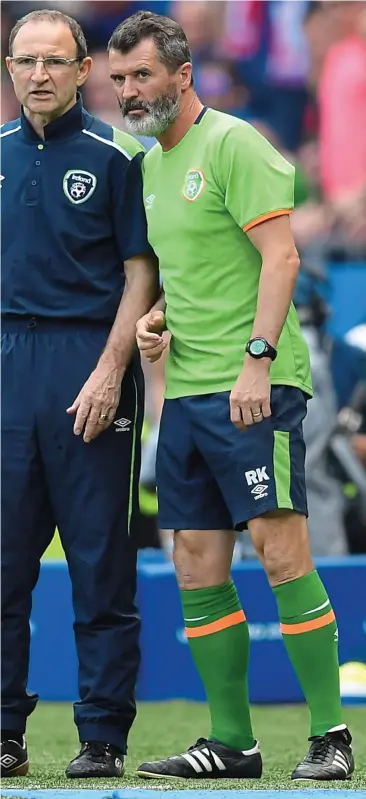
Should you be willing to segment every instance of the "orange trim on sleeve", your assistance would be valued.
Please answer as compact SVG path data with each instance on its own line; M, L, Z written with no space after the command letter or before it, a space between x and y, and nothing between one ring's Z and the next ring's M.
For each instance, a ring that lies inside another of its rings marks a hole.
M260 224L265 221L269 220L269 219L284 215L290 215L294 211L291 209L282 209L274 211L262 215L259 217L253 220L243 227L243 232L248 232L252 228Z
M312 620L307 621L302 623L294 624L280 624L280 629L283 634L298 634L312 631L313 630L319 629L332 623L335 619L335 615L333 610L331 610L324 615Z
M243 610L241 609L213 622L196 627L187 628L185 630L187 638L195 638L219 632L230 627L246 621L246 617Z

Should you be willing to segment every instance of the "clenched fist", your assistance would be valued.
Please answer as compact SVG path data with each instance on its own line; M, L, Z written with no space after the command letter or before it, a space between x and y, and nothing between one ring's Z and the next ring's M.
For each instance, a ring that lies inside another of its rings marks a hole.
M166 328L165 325L165 314L161 311L154 311L148 313L139 320L136 325L136 338L139 349L146 357L152 364L160 358L167 345L163 338L162 334Z

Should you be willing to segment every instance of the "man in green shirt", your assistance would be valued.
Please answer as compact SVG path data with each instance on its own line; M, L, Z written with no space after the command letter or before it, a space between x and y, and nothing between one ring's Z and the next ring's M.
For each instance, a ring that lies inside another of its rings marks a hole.
M293 772L293 779L346 779L354 769L350 734L341 717L336 619L325 589L313 565L308 543L302 424L311 390L309 356L291 299L300 264L288 220L293 207L294 169L250 124L202 106L194 90L190 52L184 32L173 20L141 11L120 24L109 41L110 70L127 131L159 139L144 160L144 196L150 242L159 259L166 300L139 321L137 331L138 347L154 362L166 346L162 335L165 325L172 335L167 365L167 385L157 458L157 474L160 526L175 530L174 558L189 645L206 690L212 721L211 733L181 755L141 765L138 771L141 777L228 778L261 777L261 752L252 732L247 687L249 636L245 616L229 573L236 532L247 526L276 597L284 640L311 712L310 751Z

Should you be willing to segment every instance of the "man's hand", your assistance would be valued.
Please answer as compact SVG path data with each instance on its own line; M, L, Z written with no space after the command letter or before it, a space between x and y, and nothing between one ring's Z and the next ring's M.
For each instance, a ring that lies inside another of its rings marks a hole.
M240 430L246 430L250 425L259 423L265 418L271 416L270 399L270 390L269 367L271 362L266 358L255 360L250 355L246 355L244 363L244 367L237 380L230 394L230 417L233 424Z
M145 315L137 322L136 329L136 338L139 349L152 364L160 358L167 345L163 338L162 334L165 329L165 314L161 311L154 311Z
M108 361L100 361L84 385L71 406L67 410L67 414L76 414L73 431L75 435L80 435L83 431L83 441L88 443L109 427L113 420L119 403L121 392L121 385L124 374L125 368Z

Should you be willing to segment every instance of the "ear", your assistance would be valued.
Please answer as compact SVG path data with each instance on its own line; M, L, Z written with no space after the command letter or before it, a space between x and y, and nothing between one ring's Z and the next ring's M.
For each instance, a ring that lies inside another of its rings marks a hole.
M77 86L80 87L84 84L87 79L92 68L93 61L91 57L85 57L79 66L77 81Z
M192 64L189 62L185 62L180 69L181 85L182 92L186 90L191 86L192 80Z
M6 57L5 62L12 81L14 80L12 62L10 57Z

